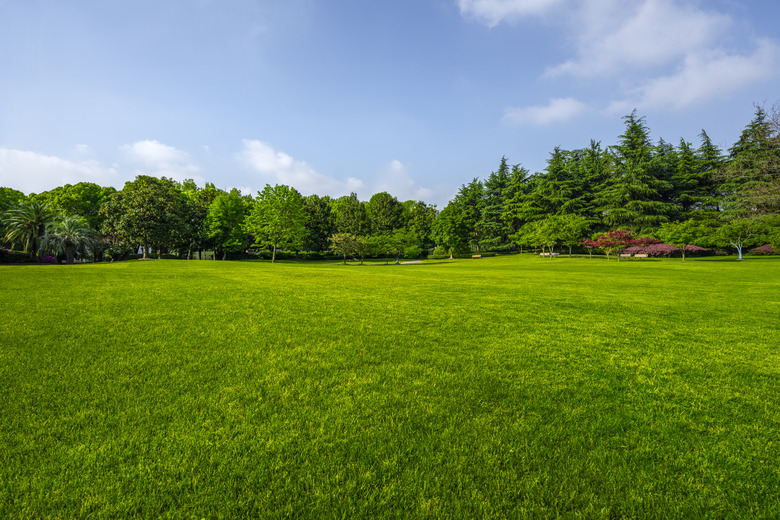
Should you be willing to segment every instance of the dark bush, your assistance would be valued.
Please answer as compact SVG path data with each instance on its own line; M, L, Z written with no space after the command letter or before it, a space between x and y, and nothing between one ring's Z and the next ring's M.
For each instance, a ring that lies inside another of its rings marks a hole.
M0 263L8 263L12 264L27 263L32 263L33 261L32 256L28 253L21 252L17 251L13 251L8 249L0 249Z

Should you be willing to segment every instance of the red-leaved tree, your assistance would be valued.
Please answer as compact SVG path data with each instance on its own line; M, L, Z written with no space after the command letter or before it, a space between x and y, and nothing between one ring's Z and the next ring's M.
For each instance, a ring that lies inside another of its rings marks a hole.
M606 254L608 260L610 254L614 253L618 255L619 262L619 253L629 246L639 246L660 243L660 241L649 237L634 237L632 230L622 230L613 230L600 234L591 242L593 247L601 248Z

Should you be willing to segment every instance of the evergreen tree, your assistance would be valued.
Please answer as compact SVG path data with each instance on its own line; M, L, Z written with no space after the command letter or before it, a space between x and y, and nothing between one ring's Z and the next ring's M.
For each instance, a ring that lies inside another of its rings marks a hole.
M570 152L563 151L560 147L555 147L548 160L548 164L544 174L538 176L538 180L533 190L526 197L519 213L520 218L526 222L545 219L549 216L577 213L584 208L584 200L581 184L578 177L578 173L569 160Z
M699 182L700 180L700 164L690 143L681 138L677 154L675 171L672 179L675 195L675 200L678 205L683 215L687 215L691 210L703 201L702 192Z
M611 156L601 148L601 143L591 139L589 146L581 151L581 158L578 162L579 177L582 181L583 200L581 214L586 217L592 227L601 223L601 213L597 200L605 186L611 178L612 167Z
M712 142L710 138L703 129L699 135L701 142L700 146L696 152L699 175L699 190L701 197L701 210L716 211L720 210L721 197L720 184L717 178L717 174L722 167L724 159L721 150Z
M529 189L529 174L528 170L518 164L512 166L512 170L509 176L503 199L504 199L501 220L505 226L508 238L519 230L525 222L522 218L520 211L523 205Z
M480 219L476 225L483 244L493 246L506 243L508 239L508 230L502 218L502 214L504 210L505 199L509 181L509 168L506 157L502 157L499 168L496 172L492 172L483 185L483 201Z
M669 215L674 212L674 205L664 200L663 195L670 191L669 181L656 177L653 165L653 147L650 142L648 129L643 118L637 117L636 110L624 118L627 130L620 137L620 143L610 149L614 162L614 175L606 184L597 200L604 217L604 223L613 228L621 227L644 231L651 230L669 220Z
M780 138L763 108L757 107L755 117L743 131L739 139L729 150L729 160L720 171L725 194L724 201L724 210L735 216L746 216L770 214L780 211Z

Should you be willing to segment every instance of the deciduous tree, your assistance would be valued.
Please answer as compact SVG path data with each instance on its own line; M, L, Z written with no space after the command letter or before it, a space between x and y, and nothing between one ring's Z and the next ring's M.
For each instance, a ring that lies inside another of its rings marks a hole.
M267 186L259 193L246 223L247 231L255 236L255 242L272 247L272 262L275 262L275 255L278 247L288 247L299 248L306 234L305 223L306 215L302 196L295 189L285 185Z

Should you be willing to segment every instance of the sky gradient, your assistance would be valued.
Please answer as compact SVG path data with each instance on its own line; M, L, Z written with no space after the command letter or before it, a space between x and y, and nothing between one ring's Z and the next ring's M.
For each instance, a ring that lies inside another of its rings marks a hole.
M496 170L502 156L533 171L542 171L553 148L580 149L594 139L611 146L623 130L622 117L636 108L646 119L653 141L662 138L676 145L682 137L698 146L702 128L723 149L730 147L753 116L755 103L771 105L780 99L780 2L733 0L330 0L0 0L0 184L31 194L81 180L119 187L139 174L195 180L254 194L266 184L289 184L305 194L340 196L355 190L363 201L378 191L444 206L462 185Z

